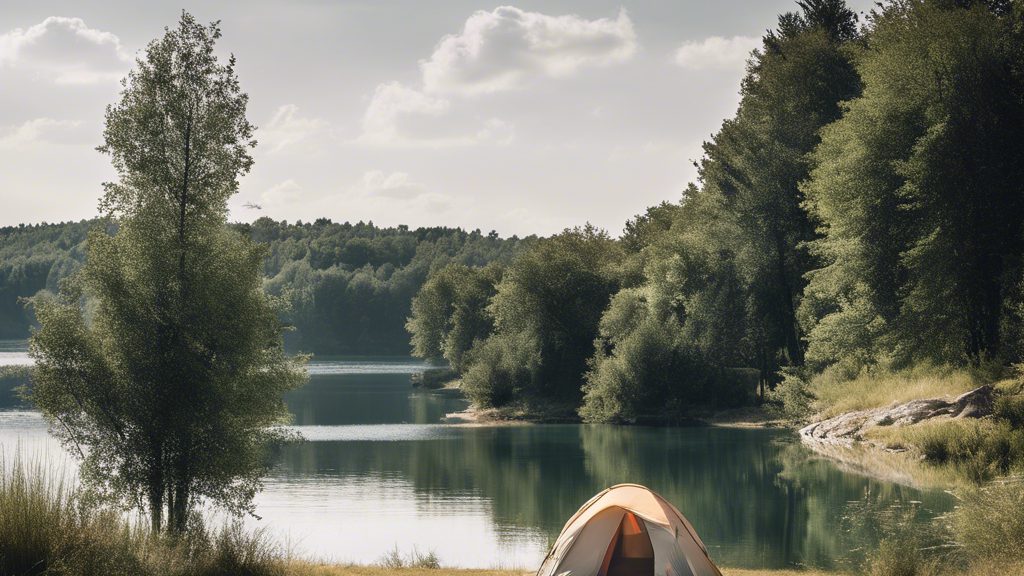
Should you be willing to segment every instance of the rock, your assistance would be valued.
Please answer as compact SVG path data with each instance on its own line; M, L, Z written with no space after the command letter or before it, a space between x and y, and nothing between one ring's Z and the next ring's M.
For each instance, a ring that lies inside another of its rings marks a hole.
M846 443L863 440L865 431L878 426L902 426L914 424L929 419L942 416L954 418L979 418L991 414L993 407L993 387L983 386L952 399L944 398L917 399L901 404L887 407L851 412L809 425L799 431L803 440L813 442L835 442Z

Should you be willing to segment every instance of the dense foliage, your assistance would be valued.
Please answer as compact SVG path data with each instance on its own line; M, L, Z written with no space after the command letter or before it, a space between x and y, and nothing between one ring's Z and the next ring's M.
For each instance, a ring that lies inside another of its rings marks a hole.
M267 449L290 436L279 425L288 417L283 394L305 383L304 357L284 354L280 301L262 291L261 265L266 249L225 226L228 198L238 190L238 178L251 168L252 129L245 117L247 98L240 90L232 59L222 66L212 52L220 33L216 23L203 27L183 12L178 28L151 42L124 82L119 102L107 108L102 152L110 155L119 181L107 184L99 208L120 225L113 237L100 228L89 232L86 249L89 259L78 272L61 283L58 295L35 297L31 302L41 327L30 337L30 355L36 364L29 398L48 420L54 433L81 462L81 476L96 495L122 506L148 510L153 532L183 533L194 510L203 502L218 505L235 514L254 510L252 501L268 468Z
M283 319L297 329L286 334L287 347L320 353L373 354L408 354L411 349L405 325L410 314L411 301L431 273L451 263L472 267L509 262L522 242L517 238L502 239L494 232L487 234L455 228L379 228L370 223L334 223L327 219L290 223L263 217L250 224L232 224L231 228L248 234L252 240L268 247L262 271L267 292L288 299L290 306ZM0 339L26 338L35 316L19 302L18 298L32 297L41 291L56 293L59 281L78 269L86 261L85 240L88 229L104 225L100 220L0 228ZM106 230L111 234L117 227L110 224Z
M84 220L78 223L26 225L0 228L0 339L26 338L33 318L31 311L19 303L19 298L31 297L45 290L55 293L61 280L79 268L85 258L84 243L88 230L96 223Z
M539 396L574 402L585 420L636 421L643 416L700 405L743 403L747 394L723 378L723 371L740 367L760 373L761 393L798 369L836 369L850 376L879 364L896 369L919 362L955 365L1019 361L1024 345L1024 244L1024 145L1024 2L917 1L889 0L870 13L863 28L842 0L806 0L798 12L785 14L749 58L738 111L705 146L697 183L689 187L678 204L664 203L629 221L617 248L610 241L595 260L585 248L569 261L551 251L559 237L533 245L512 262L487 308L496 329L461 361L465 389L482 405L500 405ZM416 341L443 340L452 326L423 323L416 308L409 326ZM593 340L589 361L582 362L583 342ZM437 356L437 348L416 347L419 354ZM587 282L577 276L582 269L595 270Z

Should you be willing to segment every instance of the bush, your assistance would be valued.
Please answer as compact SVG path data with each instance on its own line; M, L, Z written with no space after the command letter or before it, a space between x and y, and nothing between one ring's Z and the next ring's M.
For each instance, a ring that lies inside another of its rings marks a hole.
M815 397L811 391L806 373L802 370L790 368L785 368L782 372L783 379L777 386L766 393L765 399L770 403L778 406L784 418L801 419L810 415Z
M475 360L463 377L461 389L470 400L482 408L502 407L533 392L535 379L541 362L539 347L533 339L523 334L496 334L474 347L472 354Z
M458 373L449 368L433 368L420 372L412 374L412 383L413 387L422 388L431 390L443 388L448 383L458 378Z
M619 340L611 355L601 353L600 348L587 374L584 389L584 402L579 412L586 422L635 422L641 417L661 414L669 410L688 411L692 405L732 404L736 402L734 387L718 386L724 382L720 370L705 361L697 351L679 342L671 326L648 318L627 336Z

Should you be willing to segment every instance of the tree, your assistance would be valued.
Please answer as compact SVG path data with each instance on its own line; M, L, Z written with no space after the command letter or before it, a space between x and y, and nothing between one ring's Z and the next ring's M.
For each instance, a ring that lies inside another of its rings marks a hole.
M427 358L445 358L455 371L461 373L468 368L470 360L469 352L477 342L487 338L494 329L493 319L485 310L496 291L496 286L500 281L505 268L500 263L492 263L483 268L469 267L459 264L450 264L432 274L413 299L411 308L412 314L405 327L412 335L413 356Z
M713 252L729 253L746 301L744 346L747 364L761 370L763 382L775 379L779 366L803 364L805 347L796 314L811 263L800 245L815 238L814 226L801 205L800 182L806 179L810 168L806 155L820 143L819 129L842 116L841 102L857 95L861 88L849 45L856 36L856 17L843 0L810 0L798 3L802 12L781 15L777 32L770 32L748 63L748 73L742 82L740 109L704 147L706 154L699 167L703 194L720 197L703 203L717 212L707 216L725 231L706 235Z
M864 96L849 103L843 118L823 130L823 142L812 158L816 165L805 187L806 206L820 222L825 236L811 245L825 265L811 273L803 315L810 334L809 360L820 366L856 358L869 363L887 351L896 362L928 360L957 363L994 357L1012 360L1020 326L1011 305L1018 300L1022 265L1024 153L1018 143L1024 127L1023 84L1020 75L1020 42L1001 2L971 3L969 9L939 0L925 3L891 2L872 15L873 26L857 65L865 83Z
M504 273L487 310L494 319L495 332L472 353L472 362L463 380L464 389L471 398L484 405L499 405L515 399L535 399L547 402L553 401L578 406L582 398L581 388L603 311L619 287L624 253L620 246L604 232L588 224L536 242L518 256Z
M120 225L114 237L95 229L88 237L88 259L81 272L63 284L59 299L33 301L41 326L30 339L30 352L38 367L30 397L50 421L53 432L83 460L81 474L98 495L119 504L149 509L153 531L162 530L165 510L168 530L182 532L193 507L203 498L236 514L253 511L252 499L267 468L266 447L289 437L278 425L288 417L282 394L305 383L304 357L286 357L282 347L281 302L263 293L261 271L265 249L226 227L227 200L238 188L238 177L251 167L252 128L245 118L247 96L240 91L232 57L223 67L212 52L220 31L216 22L204 28L183 12L178 28L153 41L124 82L120 102L107 108L104 144L97 149L110 155L120 181L106 184L100 208Z

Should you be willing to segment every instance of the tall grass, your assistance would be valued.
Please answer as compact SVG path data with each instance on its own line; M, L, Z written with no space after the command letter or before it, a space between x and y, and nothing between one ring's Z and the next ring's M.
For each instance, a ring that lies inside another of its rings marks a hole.
M216 529L208 529L196 521L186 534L178 536L152 535L144 524L133 521L115 510L90 506L82 497L82 492L66 469L49 468L41 459L28 463L16 452L12 459L0 451L0 576L48 574L103 576L197 576L232 575L273 576L286 574L287 568L284 552L272 542L266 531L245 531L237 521Z
M440 560L434 550L430 550L425 553L421 553L416 546L413 547L412 552L406 555L402 554L396 543L395 548L381 555L377 560L375 564L383 568L393 569L410 568L435 569L441 568Z
M958 395L992 382L991 371L965 368L956 368L925 363L907 369L892 371L877 369L871 372L864 370L850 379L838 371L828 370L810 379L808 391L813 398L810 407L822 419L848 412L887 406L896 403L903 403L914 399Z
M75 574L143 574L142 565L136 551L139 538L122 518L111 511L91 509L82 505L78 488L65 470L50 470L41 461L28 464L17 454L12 459L0 452L0 575L56 573Z

